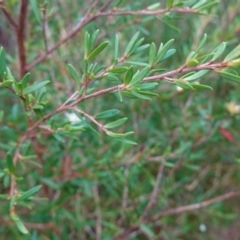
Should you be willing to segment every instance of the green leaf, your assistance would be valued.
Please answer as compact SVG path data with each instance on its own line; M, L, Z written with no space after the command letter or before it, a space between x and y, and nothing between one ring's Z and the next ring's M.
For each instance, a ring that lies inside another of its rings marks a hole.
M172 8L174 1L175 0L167 0L166 5L167 10L168 9Z
M199 90L213 90L212 87L205 85L193 83L191 83L191 85L194 89Z
M151 10L155 10L159 8L161 4L162 3L155 3L147 7L147 9L153 11Z
M155 236L155 235L153 231L148 225L144 224L140 224L140 229L151 238L154 238Z
M45 80L47 81L40 82L32 86L29 86L24 89L23 94L25 95L33 92L38 90L39 89L43 87L49 83L51 82L49 80Z
M138 35L139 37L140 32L137 32L131 39L126 48L124 55L127 56L129 55L137 41Z
M188 61L189 59L193 59L197 57L197 53L194 51L193 51L188 55L187 60Z
M85 32L84 37L84 59L87 59L88 55L90 51L91 43L90 36L88 32Z
M212 1L212 2L205 4L197 9L199 10L197 11L203 11L207 9L209 9L215 5L219 4L219 1Z
M173 82L175 83L175 84L180 87L187 90L191 90L194 88L191 86L192 85L187 82L181 80L177 80Z
M140 90L146 90L153 89L160 84L153 82L150 83L143 83L139 86L138 86Z
M152 100L151 97L147 96L149 95L146 96L146 94L142 94L138 91L130 90L132 91L128 92L128 94L131 98L132 95L133 97L147 100ZM124 94L126 95L126 91Z
M3 119L4 115L4 111L2 110L0 110L0 123Z
M125 61L125 63L126 63L134 65L146 67L150 65L148 64L143 62L131 61Z
M237 59L233 60L229 62L228 61L228 66L231 67L240 67L240 59Z
M207 0L201 0L196 3L196 4L191 7L192 9L196 9L200 7L205 4Z
M137 145L137 143L133 141L129 140L125 138L116 138L116 140L117 140L124 143L133 145Z
M5 57L5 53L3 48L1 46L0 51L0 77L1 75L2 79L6 79L7 75L7 70Z
M96 47L88 57L88 61L91 61L97 56L105 49L108 44L108 41L106 41L102 43L97 47Z
M140 46L135 49L135 47L132 53L130 54L134 55L132 54L137 54L143 51L148 48L149 48L150 44L147 44Z
M193 81L198 79L203 76L209 72L209 70L202 70L194 74L189 76L189 77L184 78L184 80L189 81Z
M210 60L214 61L221 56L224 51L226 47L226 42L223 42L223 43L218 46L218 47L214 49L212 53L214 54L213 58Z
M104 119L112 117L117 115L118 113L119 115L119 110L117 109L113 109L109 110L99 113L94 116L95 119Z
M104 124L104 128L109 129L114 128L120 126L127 121L127 120L126 116L125 118L120 119L113 122L109 123L105 125Z
M7 87L12 85L14 81L12 80L5 80L5 81L0 83L0 87Z
M171 46L173 44L174 40L175 39L172 39L168 41L162 48L160 47L156 57L155 62L156 63L160 62Z
M28 74L25 74L21 81L23 89L26 87L30 78L30 73L26 73Z
M26 200L30 197L38 192L42 186L41 185L37 185L39 186L36 186L30 189L22 194L21 195L21 196L16 199L17 201L17 202Z
M206 42L207 38L207 34L204 34L204 35L196 51L197 54L202 48Z
M41 19L41 13L39 8L37 4L37 1L35 0L30 0L30 4L34 14L37 20L41 27L42 24Z
M94 44L99 33L99 29L97 29L92 35L90 38L90 50L92 48Z
M168 58L175 54L176 53L176 49L169 49L159 62L160 63L164 61Z
M14 174L15 170L15 167L13 161L13 157L9 152L6 157L7 163L7 167L10 173L13 174Z
M126 67L117 67L113 68L107 71L109 72L116 73L120 73L127 72L128 68Z
M126 133L120 134L122 133L115 133L108 131L107 134L108 135L112 137L120 138L124 138L125 137L133 134L135 132L131 131Z
M24 234L28 234L28 231L19 217L15 214L11 214L11 218L15 223L19 231Z
M127 86L130 82L132 78L134 73L133 66L130 66L127 72L126 73L124 80L124 85Z
M154 62L154 60L156 56L156 54L157 52L155 43L151 43L149 51L149 65L152 66Z
M128 87L131 87L138 84L139 82L143 80L144 77L146 77L150 70L150 68L148 67L143 68L141 71L139 71L133 75L135 76L132 77L132 79L128 85Z
M80 78L75 68L70 64L68 64L67 67L67 71L70 76L71 76L75 83L77 87L78 88L79 88Z
M215 71L217 72L222 76L228 79L229 80L240 84L240 76L230 73L229 72L229 71L224 70L222 71Z
M239 45L235 48L225 57L224 62L228 62L236 58L240 55L240 45Z

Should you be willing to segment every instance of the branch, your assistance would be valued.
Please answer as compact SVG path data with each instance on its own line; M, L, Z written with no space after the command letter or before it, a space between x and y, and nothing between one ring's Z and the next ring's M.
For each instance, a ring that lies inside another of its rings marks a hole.
M170 9L163 9L155 11L146 10L132 11L116 11L102 12L103 10L107 8L112 1L113 0L108 0L100 9L96 14L92 15L89 14L92 12L88 11L87 13L79 23L73 29L73 30L68 33L65 37L60 40L52 47L46 52L39 56L31 63L26 66L26 71L30 71L34 66L46 59L47 56L54 51L64 43L66 42L78 33L83 27L97 18L105 16L118 16L139 15L150 15L155 16L163 14L167 12L188 13L198 13L197 11L189 8L185 8L181 9L182 8ZM95 4L92 5L95 6Z
M195 204L168 209L157 214L145 220L144 223L154 223L152 222L157 221L161 218L165 216L168 216L180 214L185 212L197 210L211 205L225 200L240 196L240 192L230 192L223 195ZM127 239L128 235L138 230L139 228L139 226L137 225L133 225L131 226L123 232L118 235L115 239L116 240L120 240Z
M18 28L18 25L11 14L11 13L7 7L0 3L0 7L2 10L4 14L8 20L9 22L13 27L16 32Z
M159 192L159 188L161 181L163 173L164 167L164 162L161 162L159 166L159 168L155 183L153 190L151 194L150 199L142 215L139 219L140 222L144 220L149 214L152 209L156 203L158 199Z
M26 18L27 16L28 0L22 0L20 4L19 17L19 26L17 30L17 38L18 52L19 64L19 68L20 78L21 78L25 75L26 71L25 66L26 68L26 52L24 43L25 27Z
M164 211L159 213L148 219L148 221L156 221L165 216L169 216L183 213L185 212L197 210L211 205L228 199L240 196L240 192L233 192L233 191L223 195L207 200L196 204L186 205L188 206L183 206L175 208L168 209Z
M124 84L120 84L120 85L115 86L105 89L100 90L91 94L84 96L82 96L68 105L65 104L70 101L66 100L68 101L61 106L52 112L46 115L32 126L28 130L28 134L38 127L44 122L48 119L57 114L73 108L78 104L88 99L96 97L107 94L107 93L111 93L115 92L119 90L125 90L127 89L125 85ZM185 73L193 71L208 70L218 70L222 68L227 67L227 63L221 62L223 63L219 63L211 64L210 62L196 67L187 67L183 68L183 67L180 68L169 72L154 76L150 77L147 77L142 80L143 82L160 81L165 80L164 78L175 75L181 73ZM102 124L101 126L100 126L102 129ZM79 111L78 108L77 111Z

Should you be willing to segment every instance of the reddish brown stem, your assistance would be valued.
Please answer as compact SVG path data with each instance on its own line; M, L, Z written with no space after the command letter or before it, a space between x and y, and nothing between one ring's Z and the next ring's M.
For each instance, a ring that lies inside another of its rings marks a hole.
M26 54L24 37L25 33L25 24L27 15L28 1L29 0L22 0L20 4L19 21L19 26L17 30L17 43L18 49L19 67L19 73L21 79L26 73Z

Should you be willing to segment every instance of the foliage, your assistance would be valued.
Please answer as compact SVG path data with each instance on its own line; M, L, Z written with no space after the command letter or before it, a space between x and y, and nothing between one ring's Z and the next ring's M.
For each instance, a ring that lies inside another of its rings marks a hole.
M16 37L15 41L16 51L12 53L6 41L0 49L0 108L1 204L1 239L188 239L204 239L214 237L212 229L219 224L226 225L236 218L237 210L239 157L238 148L239 133L236 129L239 119L240 107L238 103L240 54L236 27L239 9L232 11L238 1L184 1L170 0L157 2L135 1L131 5L126 1L61 1L11 0L0 4L6 30Z

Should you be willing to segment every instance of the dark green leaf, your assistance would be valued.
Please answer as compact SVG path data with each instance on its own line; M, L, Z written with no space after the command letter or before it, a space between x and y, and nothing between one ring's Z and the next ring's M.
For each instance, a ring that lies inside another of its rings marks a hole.
M85 32L84 37L84 59L87 59L88 55L90 51L91 43L90 36L88 32Z
M16 199L17 201L17 202L26 200L30 197L38 192L42 186L41 185L37 185L39 186L36 186L21 194L21 196Z
M15 167L13 161L13 157L9 152L6 157L7 163L7 167L10 173L13 174L14 174L15 170Z
M97 56L105 49L108 44L108 41L106 41L102 43L97 47L96 47L88 57L88 61L91 61Z
M148 10L155 10L159 8L161 3L155 3L147 7Z
M125 118L120 119L113 122L109 123L105 125L104 124L104 128L109 129L114 128L120 126L127 121L127 120L126 116Z
M143 78L146 77L150 70L150 68L148 67L143 68L141 71L140 71L135 74L132 78L132 79L128 85L128 87L131 87L136 85L139 84L140 80L141 82Z
M238 83L240 83L240 76L236 75L233 74L228 72L229 71L224 70L226 71L217 71L220 75L226 78L231 81Z
M107 134L108 135L112 137L120 138L124 138L125 137L133 134L135 132L130 131L132 132L122 133L124 134L119 133L115 133L108 131Z
M12 214L11 217L11 218L15 223L19 231L24 234L28 234L28 231L21 220L16 214Z
M126 73L124 80L124 85L127 86L130 82L132 80L133 74L134 73L133 66L130 66L127 72Z
M202 48L206 42L207 38L207 34L204 34L204 35L196 51L197 54Z
M174 81L175 84L180 87L187 90L191 90L194 88L190 85L192 84L187 83L189 82L178 80Z
M145 90L154 89L157 85L158 87L158 83L152 82L150 83L143 83L139 86L138 86L140 90Z
M220 45L215 49L214 49L212 53L214 54L213 58L210 60L214 61L221 56L224 51L226 46L226 42L224 42Z
M113 68L109 70L108 71L108 72L117 73L122 73L127 71L129 69L126 67L117 67Z
M78 88L79 88L80 78L75 68L70 64L67 65L67 70L70 76L71 76L75 83L77 87Z
M137 143L133 141L129 140L125 138L116 138L116 140L117 140L124 143L133 145L137 145Z
M30 0L30 4L34 14L37 20L41 27L42 24L41 19L41 12L38 5L37 4L37 0Z
M104 119L112 117L117 115L118 113L119 115L119 110L115 109L110 109L112 110L109 110L99 113L94 116L96 120L97 119Z
M131 39L126 48L124 55L126 56L130 55L129 54L132 50L137 41L138 35L139 37L139 32L137 32Z
M194 89L199 90L213 90L212 87L205 85L199 84L191 83L191 85Z
M49 80L45 80L47 81L40 82L32 86L29 86L24 89L23 94L25 95L33 92L38 90L39 89L40 89L49 83L51 82Z
M172 8L174 1L175 0L167 0L166 5L167 10L168 9Z
M30 78L30 73L26 73L28 74L25 74L21 81L23 89L26 87Z
M0 77L1 75L2 79L6 79L7 75L7 70L5 58L5 53L3 48L1 46L0 51Z
M90 38L90 50L92 48L94 44L99 33L99 29L97 29L92 35Z
M162 62L176 53L176 49L169 49L159 62L160 64Z
M239 45L235 48L225 57L224 62L228 62L236 58L240 55L240 45Z
M169 40L163 47L160 47L156 57L155 62L156 63L160 62L171 46L173 44L174 40L175 39L173 39Z
M184 80L188 81L192 82L190 81L194 81L198 79L203 76L209 72L209 70L202 70L194 74L189 76L189 77L184 78Z
M156 52L157 52L155 43L151 43L149 51L149 65L152 66L154 62L154 60L156 56Z
M205 4L197 9L199 10L197 11L203 11L207 9L209 9L215 5L219 4L219 1L212 1L212 2Z
M12 80L5 80L5 81L0 83L0 87L6 87L11 86L14 81Z

